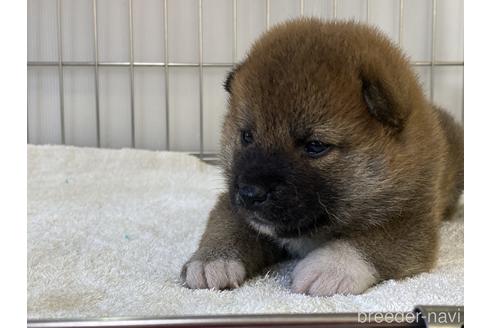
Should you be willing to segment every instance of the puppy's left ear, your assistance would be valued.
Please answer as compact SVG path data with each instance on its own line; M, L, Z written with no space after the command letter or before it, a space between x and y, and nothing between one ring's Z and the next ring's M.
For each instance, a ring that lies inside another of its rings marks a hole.
M412 73L393 71L387 67L370 67L362 70L361 74L363 99L367 107L368 112L381 123L395 132L399 132L403 129L411 108L413 101L410 90L412 87L413 76L407 76Z
M235 76L237 72L240 68L242 64L242 63L233 67L233 68L228 74L225 81L223 82L223 86L226 91L230 94L232 93L232 84Z

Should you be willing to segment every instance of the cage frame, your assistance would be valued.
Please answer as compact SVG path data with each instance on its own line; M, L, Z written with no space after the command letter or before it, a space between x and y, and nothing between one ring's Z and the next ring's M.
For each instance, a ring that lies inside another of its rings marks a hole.
M130 96L131 148L136 148L135 125L135 85L134 76L136 67L162 67L164 71L165 88L164 92L165 104L165 150L170 151L170 126L169 119L170 115L169 96L169 68L198 68L199 94L198 114L199 118L199 152L189 152L205 160L211 160L216 161L217 153L206 153L204 147L204 124L203 83L204 68L212 67L219 68L232 68L238 63L237 52L238 31L237 26L237 0L233 0L232 13L233 24L232 57L232 62L220 63L203 62L203 0L197 0L198 22L198 62L169 62L169 53L168 0L163 0L164 36L164 57L162 62L135 62L134 57L134 35L133 12L133 0L128 0L129 40L129 61L99 61L99 53L97 0L92 0L92 4L94 51L94 61L63 61L62 32L63 34L62 18L62 0L56 0L57 22L57 61L27 61L27 67L58 67L59 110L61 139L61 144L66 145L65 126L64 86L63 73L64 67L94 67L95 104L96 116L96 147L101 148L100 78L99 67L127 67L130 71ZM432 0L431 29L430 61L411 61L412 67L430 67L430 100L434 103L434 79L436 67L464 67L464 61L437 61L435 57L436 49L437 0ZM403 46L405 0L398 0L399 14L398 45ZM271 7L270 0L265 0L266 9L266 31L270 28ZM366 22L370 25L370 6L371 0L365 0L365 14ZM331 19L336 20L339 0L332 0L332 15ZM298 0L300 8L300 17L304 16L305 0ZM461 119L464 120L464 95L463 95L461 111ZM30 143L29 128L29 120L27 121L27 142Z

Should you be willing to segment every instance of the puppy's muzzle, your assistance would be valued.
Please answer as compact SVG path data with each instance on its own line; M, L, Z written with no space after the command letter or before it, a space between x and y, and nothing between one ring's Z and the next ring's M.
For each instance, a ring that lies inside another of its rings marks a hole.
M264 217L268 218L271 214L272 208L280 208L282 202L286 201L286 193L280 193L280 190L285 190L285 185L286 177L291 174L289 163L289 159L278 151L272 151L268 152L258 147L250 146L234 157L233 171L232 174L234 178L230 186L231 199L234 205L240 208L256 213L260 212Z

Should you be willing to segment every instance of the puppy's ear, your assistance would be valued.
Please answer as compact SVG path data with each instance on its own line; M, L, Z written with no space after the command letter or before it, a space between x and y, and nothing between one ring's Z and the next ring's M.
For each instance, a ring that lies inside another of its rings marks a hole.
M368 112L381 123L396 132L401 131L404 127L413 99L409 99L410 91L409 93L410 84L405 82L405 78L400 78L391 73L386 69L379 69L374 71L366 70L361 73L363 99L367 107Z
M223 86L226 91L230 94L231 92L231 87L232 81L234 77L235 71L235 69L229 71L227 75L226 79L223 83Z
M232 93L232 83L234 79L235 75L240 68L242 64L238 64L240 65L236 65L228 74L225 81L223 82L223 86L226 91L230 94Z

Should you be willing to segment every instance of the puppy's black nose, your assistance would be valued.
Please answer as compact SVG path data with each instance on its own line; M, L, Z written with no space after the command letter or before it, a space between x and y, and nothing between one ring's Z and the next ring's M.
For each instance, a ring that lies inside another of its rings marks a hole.
M267 200L267 193L262 187L255 185L248 185L240 184L239 187L238 194L241 199L240 204L249 207L255 205L259 205Z

